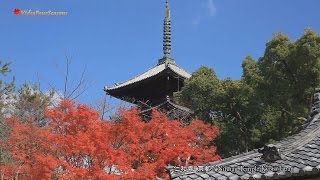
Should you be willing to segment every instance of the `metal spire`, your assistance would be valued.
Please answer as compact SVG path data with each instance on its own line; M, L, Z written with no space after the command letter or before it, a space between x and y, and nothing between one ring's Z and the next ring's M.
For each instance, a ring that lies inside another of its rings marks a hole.
M165 3L164 21L163 32L163 56L160 60L159 58L158 64L164 64L162 63L169 64L175 64L174 58L173 60L170 55L171 49L171 27L170 10L168 0L166 0Z
M170 58L171 46L171 25L170 14L170 10L168 0L166 0L165 7L164 27L163 30L163 48L164 58Z

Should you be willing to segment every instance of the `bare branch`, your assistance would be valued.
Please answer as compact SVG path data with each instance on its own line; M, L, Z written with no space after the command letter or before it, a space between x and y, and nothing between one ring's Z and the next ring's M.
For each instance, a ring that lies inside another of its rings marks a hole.
M86 67L85 67L81 74L81 76L79 80L77 85L68 96L68 98L71 98L76 91L77 91L83 86L84 88L84 90L87 85L84 80L84 76L86 71ZM81 95L83 93L82 91ZM78 96L80 95L75 95Z
M101 115L101 120L105 119L104 118L104 116L106 112L105 109L106 111L106 102L107 94L105 94L103 104Z
M71 61L68 57L67 55L65 56L66 60L66 72L65 76L64 89L64 93L63 94L65 99L67 96L67 87L68 83L69 71L69 66L71 62Z

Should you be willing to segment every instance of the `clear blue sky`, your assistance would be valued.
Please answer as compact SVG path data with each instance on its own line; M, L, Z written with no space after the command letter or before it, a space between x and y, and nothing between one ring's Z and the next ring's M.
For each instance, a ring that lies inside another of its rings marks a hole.
M81 71L86 67L88 80L95 82L79 100L90 103L104 94L102 90L105 85L112 85L116 82L123 81L143 72L156 64L158 59L162 57L162 32L164 0L98 0L94 1L74 0L2 0L0 4L0 59L4 61L13 61L12 70L18 85L25 81L36 82L38 73L43 88L48 88L48 83L62 89L63 79L62 73L66 54L72 57L71 74L73 78L79 76ZM271 38L273 33L281 31L294 40L300 36L305 28L309 27L320 33L320 0L266 0L262 1L252 0L171 0L172 30L172 55L179 66L192 73L202 64L213 68L220 78L231 77L238 80L242 74L241 63L245 55L251 55L256 59L262 55L267 41ZM16 8L23 10L58 11L67 11L69 16L15 16L12 11Z

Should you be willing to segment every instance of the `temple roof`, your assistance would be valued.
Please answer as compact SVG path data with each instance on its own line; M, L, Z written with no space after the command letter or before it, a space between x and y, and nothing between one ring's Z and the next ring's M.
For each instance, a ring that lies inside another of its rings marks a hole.
M175 120L179 119L184 121L184 123L188 123L191 119L190 119L194 112L188 108L178 105L171 101L169 97L167 97L165 101L157 105L152 107L148 107L139 113L145 116L149 116L149 115L153 109L155 109L166 114L170 119Z
M115 86L109 87L105 86L104 89L106 92L111 91L125 87L129 86L135 83L140 82L155 76L166 70L170 70L179 76L186 79L191 77L191 74L190 74L184 70L173 63L162 63L157 65L143 73L127 81L120 83L116 83Z
M299 133L289 137L275 144L270 144L261 149L255 149L247 153L242 154L206 164L202 166L184 168L178 167L168 167L171 179L177 180L188 179L219 179L223 180L230 179L287 179L296 177L296 179L308 177L320 177L320 91L318 90L314 97L315 97L314 105L309 118L305 125L304 129Z

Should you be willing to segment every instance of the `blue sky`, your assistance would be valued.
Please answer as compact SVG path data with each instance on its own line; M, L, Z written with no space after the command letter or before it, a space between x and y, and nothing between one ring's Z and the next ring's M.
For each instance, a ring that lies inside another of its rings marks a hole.
M66 54L72 58L71 71L71 78L76 79L84 68L86 68L86 79L94 84L78 100L82 102L91 103L104 95L102 90L105 85L112 85L117 82L126 80L154 66L162 55L162 29L164 9L164 0L97 0L93 1L73 0L1 0L0 5L0 59L4 61L12 61L12 73L16 78L18 85L26 81L31 82L37 82L37 75L44 90L52 86L63 90L63 70ZM316 0L303 1L299 0L266 0L262 1L252 0L170 0L172 24L172 56L181 67L190 72L194 71L201 65L212 67L220 78L231 77L238 80L242 74L241 63L246 55L251 55L256 59L262 55L267 41L271 38L273 33L282 32L294 40L300 36L305 28L309 27L320 33L320 1ZM14 16L13 11L16 7L22 10L59 11L68 11L68 16Z

